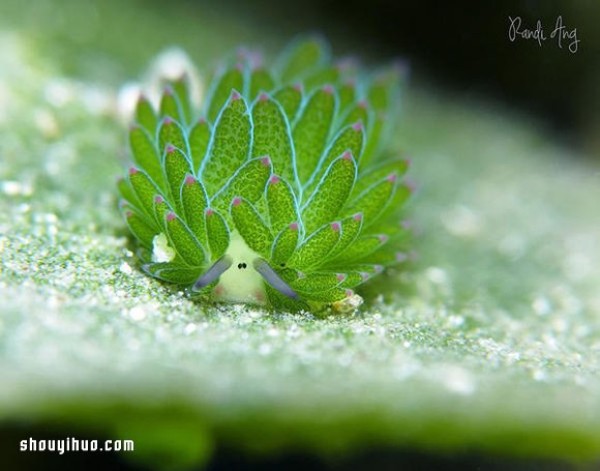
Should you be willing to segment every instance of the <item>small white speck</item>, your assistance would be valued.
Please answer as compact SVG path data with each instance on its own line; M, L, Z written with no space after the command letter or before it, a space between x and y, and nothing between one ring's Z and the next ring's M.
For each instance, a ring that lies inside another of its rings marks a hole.
M521 354L518 352L510 351L506 356L506 360L508 364L512 364L519 361L521 358Z
M457 315L450 315L448 319L448 325L452 327L459 327L463 325L465 320L464 321L464 317Z
M437 284L446 284L448 280L448 276L444 270L438 267L431 267L426 270L426 276L432 283Z
M568 255L564 262L564 270L568 278L574 281L582 280L589 276L592 272L594 267L588 253L576 252Z
M6 195L11 196L29 196L32 194L33 190L31 185L27 183L22 183L17 181L7 180L1 183L2 190Z
M112 94L100 88L87 86L83 91L82 96L84 105L90 113L97 115L109 114L115 107L115 100Z
M532 375L534 380L537 381L545 381L547 378L547 376L545 372L541 370L537 369L533 371Z
M145 319L146 315L146 313L143 307L139 306L134 306L136 307L131 308L129 312L129 315L132 320L136 321L140 321Z
M548 314L552 311L552 306L549 300L544 296L539 295L535 298L532 303L532 308L536 314L543 316Z
M53 113L46 109L38 109L34 111L33 118L34 123L37 128L42 135L46 138L53 138L58 136L60 132L59 126L57 121Z
M120 266L119 265L119 270L123 273L127 275L131 275L133 271L130 265L126 262L122 262Z
M353 360L353 356L349 354L347 354L339 357L338 361L339 365L343 368L349 367L352 364Z
M31 205L27 203L21 203L16 207L17 211L18 212L22 214L27 213L31 210Z
M187 335L189 335L193 333L197 330L197 325L193 323L189 323L185 326L184 330L184 334Z
M127 343L128 348L131 350L136 351L140 349L140 341L137 339L130 339Z
M460 367L454 366L448 366L450 367L445 367L441 373L441 378L443 385L450 391L462 395L471 395L475 390L475 382L473 376L466 370Z
M569 327L569 323L568 320L563 317L559 317L557 318L552 320L552 324L551 322L552 327L556 332L561 333L565 333Z
M525 254L526 248L526 243L524 237L517 234L510 234L500 240L498 247L499 252L514 260L521 258Z
M301 334L300 327L296 324L291 324L288 329L286 334L288 338L298 338Z
M588 382L586 378L580 375L576 375L574 378L574 382L579 386L586 386Z
M44 97L49 104L58 108L64 106L75 99L76 93L75 87L69 81L62 79L52 79L48 81L44 90Z
M45 213L43 217L44 222L50 225L54 225L58 223L58 218L56 214L52 213Z
M272 352L272 348L271 345L264 343L259 346L259 354L264 356L268 355Z
M451 234L461 237L473 237L479 234L482 226L481 217L476 212L465 206L459 205L442 214L441 218L444 226Z

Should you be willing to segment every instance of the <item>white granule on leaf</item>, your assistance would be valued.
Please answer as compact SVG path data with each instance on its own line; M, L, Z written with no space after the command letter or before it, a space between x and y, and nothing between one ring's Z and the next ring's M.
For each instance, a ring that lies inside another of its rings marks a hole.
M33 193L33 189L31 184L18 182L18 181L7 180L0 182L1 191L5 194L9 196L29 196Z
M166 236L164 233L160 233L153 238L153 244L152 261L156 263L167 262L172 261L175 257L176 253L174 249L168 245L168 241Z
M141 306L136 306L131 309L130 308L129 314L130 318L135 321L140 321L145 319L146 317L146 313L145 309Z
M131 275L133 271L130 265L126 262L122 262L119 268L121 272L127 275Z

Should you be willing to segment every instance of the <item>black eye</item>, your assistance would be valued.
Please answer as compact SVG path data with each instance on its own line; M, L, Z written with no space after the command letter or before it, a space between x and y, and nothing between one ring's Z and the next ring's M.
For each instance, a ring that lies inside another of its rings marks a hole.
M238 269L243 269L247 268L247 264L244 262L242 262L237 265Z
M240 263L237 265L238 269L241 269L242 267L242 263Z

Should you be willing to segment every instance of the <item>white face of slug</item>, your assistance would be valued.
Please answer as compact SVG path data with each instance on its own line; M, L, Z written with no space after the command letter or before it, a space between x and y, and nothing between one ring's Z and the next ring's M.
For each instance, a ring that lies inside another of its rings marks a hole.
M213 295L215 300L233 303L247 303L263 305L266 303L266 296L263 277L252 267L252 262L260 256L249 247L237 232L232 232L229 246L226 254L232 259L232 265L220 277L219 284L214 288Z

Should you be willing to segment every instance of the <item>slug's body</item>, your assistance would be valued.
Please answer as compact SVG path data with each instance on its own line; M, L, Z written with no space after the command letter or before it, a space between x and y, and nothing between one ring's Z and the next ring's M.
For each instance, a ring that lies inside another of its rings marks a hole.
M268 301L263 278L257 271L253 269L252 261L261 256L255 252L247 245L242 237L236 232L232 232L230 242L226 255L232 262L230 268L220 276L219 281L214 290L214 296L216 300L228 302L256 304L264 305Z
M209 98L199 113L192 108L184 79L172 83L164 90L158 112L142 97L136 108L136 122L130 130L130 143L135 164L120 184L121 206L130 230L139 242L143 269L154 278L190 287L190 293L222 301L270 305L290 309L318 309L328 305L356 305L353 288L404 259L405 231L399 221L399 210L410 191L400 178L406 170L406 160L381 157L379 142L388 122L386 114L393 101L399 78L397 69L387 70L362 85L355 69L330 63L322 44L314 39L294 44L271 71L257 64L255 54L244 54L238 62L218 74L210 87Z

